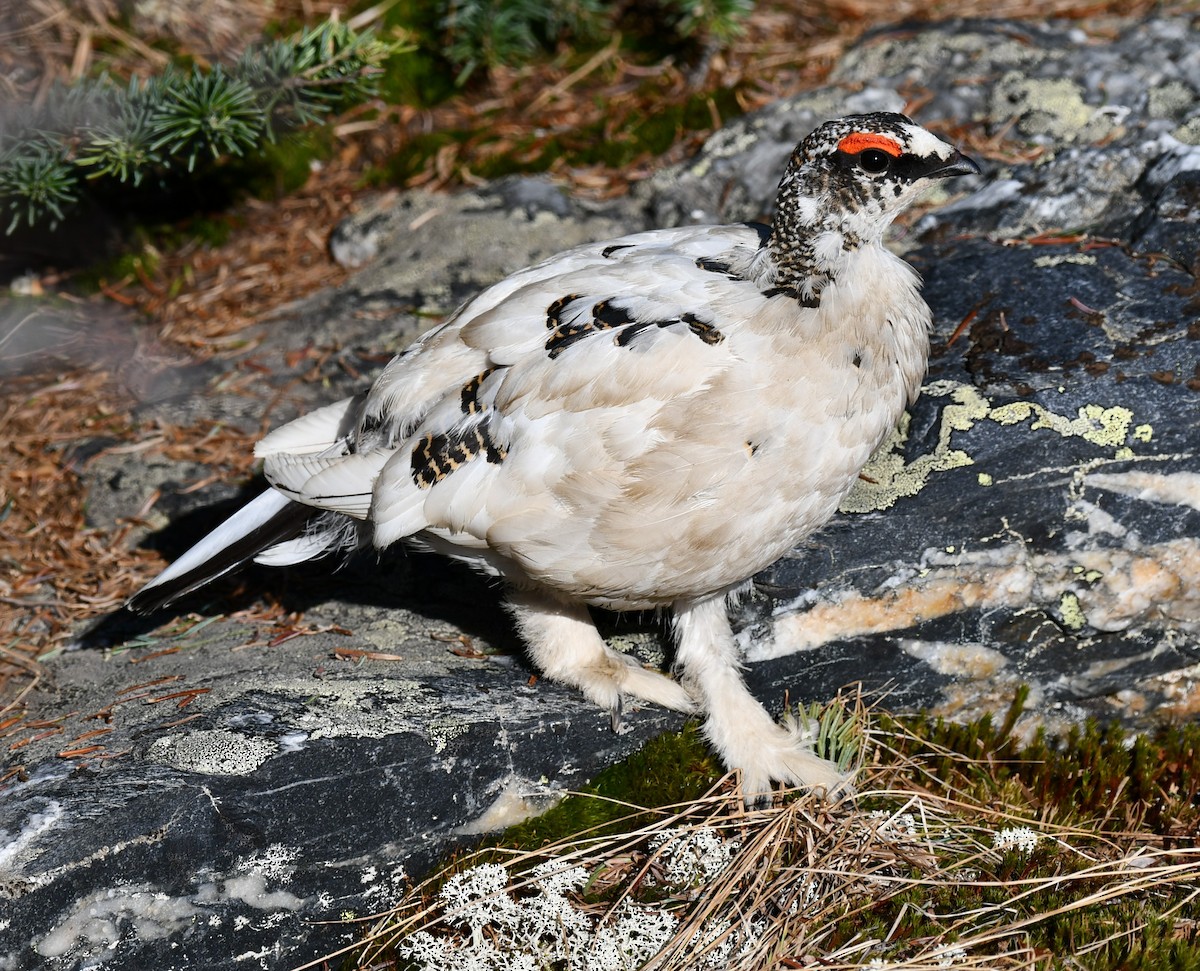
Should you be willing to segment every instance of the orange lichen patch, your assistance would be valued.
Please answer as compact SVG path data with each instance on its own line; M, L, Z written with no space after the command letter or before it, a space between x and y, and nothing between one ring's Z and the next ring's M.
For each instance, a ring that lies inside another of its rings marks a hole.
M782 654L812 649L833 640L906 629L920 623L981 604L993 596L989 582L971 582L946 576L926 579L909 586L895 589L878 596L867 596L853 591L830 602L819 603L804 612L779 618L775 625L775 652ZM1004 582L996 578L997 587Z
M844 153L854 155L868 149L876 149L894 157L899 157L902 153L902 147L894 139L875 133L855 132L843 138L838 145L838 149Z
M766 658L814 648L832 640L902 630L933 619L972 608L1022 607L1036 605L1055 612L1068 597L1079 614L1078 623L1104 632L1151 624L1166 624L1195 631L1200 624L1200 541L1187 537L1135 550L1101 549L1032 555L1022 546L992 550L977 555L965 554L951 564L935 568L877 596L850 591L798 613L785 615L775 622L774 643L760 654ZM1080 585L1081 570L1091 574L1090 584ZM1073 618L1064 618L1064 624L1070 629Z
M1161 701L1156 711L1163 716L1183 722L1194 720L1200 713L1200 665L1195 665L1184 669L1165 673L1150 680L1144 684L1160 693Z

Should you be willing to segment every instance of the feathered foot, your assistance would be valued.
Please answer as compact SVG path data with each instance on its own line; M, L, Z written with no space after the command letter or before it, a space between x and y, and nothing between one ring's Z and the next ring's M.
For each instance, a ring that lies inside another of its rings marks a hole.
M788 730L775 722L746 686L738 669L738 657L723 598L715 598L692 604L676 604L675 617L678 642L676 664L684 684L692 691L706 716L704 733L727 767L741 769L743 790L748 803L769 798L772 781L814 789L822 789L830 796L851 791L853 774L841 773L836 764L817 756L798 725Z
M532 591L514 590L509 595L509 605L534 663L548 678L579 688L589 700L610 712L614 733L626 730L623 717L627 698L649 702L686 713L696 710L692 698L680 683L661 673L644 668L636 659L621 654L607 645L596 629L585 605L562 601Z

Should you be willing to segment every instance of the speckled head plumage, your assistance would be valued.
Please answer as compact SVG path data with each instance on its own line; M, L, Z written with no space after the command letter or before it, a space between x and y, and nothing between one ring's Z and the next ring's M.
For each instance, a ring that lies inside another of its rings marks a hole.
M777 289L794 292L806 303L818 303L820 290L837 271L837 261L827 255L879 242L891 221L935 179L979 172L978 165L952 146L900 113L879 112L848 116L820 125L795 148L780 183L774 227L766 246L775 264L774 283Z

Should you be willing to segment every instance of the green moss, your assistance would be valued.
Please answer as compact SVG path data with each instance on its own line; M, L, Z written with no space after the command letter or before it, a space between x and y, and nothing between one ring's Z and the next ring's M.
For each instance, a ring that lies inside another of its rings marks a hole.
M577 795L571 795L546 813L506 830L498 839L496 846L535 849L571 835L622 820L622 829L635 824L629 819L634 807L668 805L694 799L704 794L723 773L701 738L695 724L690 724L680 733L667 733L653 740L629 758L603 771Z
M1048 738L1043 732L1024 745L1011 733L1018 702L999 726L988 717L964 725L921 716L899 720L880 715L878 729L900 756L932 772L943 784L962 789L984 804L1016 805L1039 818L1104 831L1146 827L1170 839L1200 830L1200 778L1195 771L1200 744L1200 724L1166 726L1153 733L1131 736L1116 723L1104 725L1092 721L1072 728L1064 738Z

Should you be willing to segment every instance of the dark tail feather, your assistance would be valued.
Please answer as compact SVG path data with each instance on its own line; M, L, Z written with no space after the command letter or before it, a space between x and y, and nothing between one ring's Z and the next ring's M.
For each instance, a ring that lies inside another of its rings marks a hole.
M268 490L220 525L131 598L126 605L131 611L144 614L159 610L205 584L243 565L265 549L299 535L309 520L322 511L290 500L276 490Z

